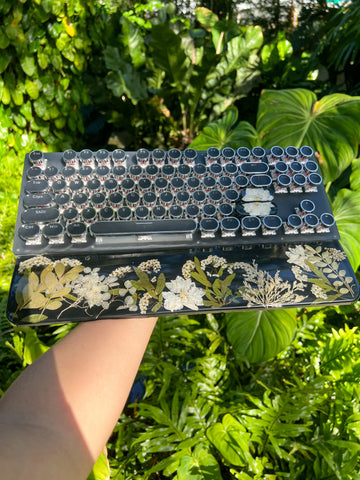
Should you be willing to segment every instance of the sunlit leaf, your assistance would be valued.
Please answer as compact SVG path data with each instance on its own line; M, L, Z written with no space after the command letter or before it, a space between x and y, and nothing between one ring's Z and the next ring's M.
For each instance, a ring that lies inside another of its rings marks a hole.
M265 310L261 311L239 312L226 314L226 333L229 341L233 347L236 358L241 361L258 362L268 360L276 355L289 345L294 336L296 328L296 315L294 310Z
M325 183L336 180L350 164L357 153L360 136L360 98L342 94L334 94L326 96L318 100L313 92L303 89L279 90L264 90L260 98L257 121L257 128L262 140L262 146L269 148L274 145L285 147L291 145L298 147L309 144L320 155L319 160Z

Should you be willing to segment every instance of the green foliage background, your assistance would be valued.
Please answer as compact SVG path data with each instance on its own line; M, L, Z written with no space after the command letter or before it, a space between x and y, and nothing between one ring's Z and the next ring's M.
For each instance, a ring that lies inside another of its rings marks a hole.
M33 149L57 151L69 148L151 148L229 146L309 144L316 149L345 250L355 270L360 266L360 164L357 158L360 135L359 63L358 32L358 0L342 8L330 7L315 1L311 8L302 8L297 22L277 22L276 2L263 1L272 21L259 26L253 16L239 24L235 18L235 2L227 1L217 13L200 6L191 17L178 13L182 3L84 0L3 0L0 6L0 212L0 395L22 370L69 331L73 325L32 328L12 327L5 318L6 299L14 263L11 248L24 154ZM232 479L359 479L360 406L359 303L351 306L317 309L161 318L152 337L127 407L108 443L108 454L100 457L89 478L205 480ZM275 341L271 340L270 330L277 330Z

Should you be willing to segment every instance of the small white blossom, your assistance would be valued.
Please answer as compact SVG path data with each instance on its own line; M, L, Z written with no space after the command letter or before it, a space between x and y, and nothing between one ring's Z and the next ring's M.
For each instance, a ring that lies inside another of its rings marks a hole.
M49 258L42 256L37 256L32 258L31 258L24 261L20 262L18 271L21 273L27 269L29 268L45 266L51 265L54 263Z
M191 278L191 271L192 273L195 269L195 262L191 260L189 260L183 265L182 270L182 274L185 279L187 279Z
M327 250L330 254L332 258L336 261L341 261L347 258L344 252L340 250L333 248L328 248Z
M311 292L314 293L312 294L318 298L324 299L325 300L327 299L327 295L323 290L322 288L314 284L313 284L311 288Z
M107 277L98 274L99 269L97 268L92 269L87 266L82 274L75 279L68 285L72 289L72 293L76 295L79 300L83 300L88 306L90 308L94 306L100 306L105 309L109 308L109 301L111 297L109 290L117 285L117 277Z
M131 273L133 271L132 267L128 266L122 266L124 267L119 267L113 271L111 272L109 276L115 276L119 278L121 278L127 274L127 273Z
M161 264L160 264L159 260L155 259L151 259L140 263L141 264L137 267L141 270L147 273L155 272L156 273L160 272L161 268Z
M143 315L144 314L146 313L149 302L152 297L151 296L147 291L140 299L139 304L140 311Z
M306 252L303 246L299 245L298 245L294 247L289 247L289 250L285 252L288 258L287 262L292 263L302 268L306 271L310 271L309 267L306 263L307 257Z
M245 194L243 197L243 202L271 202L274 198L272 194L271 194L269 190L262 188L246 188L245 190Z
M269 215L271 212L272 204L269 202L249 202L243 204L243 207L245 211L248 215L263 216Z
M195 283L189 279L177 276L176 279L166 283L166 286L169 290L169 292L163 292L164 302L164 309L174 312L172 311L180 310L186 307L192 310L198 310L199 306L203 305L204 290L200 288L196 287Z

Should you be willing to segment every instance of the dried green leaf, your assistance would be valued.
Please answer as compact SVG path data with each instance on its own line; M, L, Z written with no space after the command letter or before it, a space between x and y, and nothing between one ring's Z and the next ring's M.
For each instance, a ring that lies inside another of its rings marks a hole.
M39 284L39 280L37 275L33 272L31 272L28 278L28 281L29 287L31 291L36 291Z
M59 262L57 262L54 268L56 274L58 278L59 279L61 278L65 271L65 265L63 263Z
M48 272L46 276L44 278L44 284L45 284L47 289L50 294L54 292L56 288L57 284L57 279L54 273L50 272Z
M27 304L27 308L43 308L46 304L47 300L45 296L40 293L36 292L35 292L33 293L32 294L30 300Z
M52 301L47 304L46 309L51 310L55 310L59 309L62 305L62 302L55 300L56 301Z

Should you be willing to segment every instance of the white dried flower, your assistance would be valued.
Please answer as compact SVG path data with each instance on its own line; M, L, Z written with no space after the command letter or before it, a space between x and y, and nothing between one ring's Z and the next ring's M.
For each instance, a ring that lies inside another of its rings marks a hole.
M169 292L163 292L164 301L164 309L174 312L172 311L180 310L186 307L192 310L198 310L199 306L203 305L203 297L205 293L203 289L198 288L192 280L177 276L176 279L166 283L166 286L169 290Z
M146 314L147 308L149 304L150 299L152 298L150 294L147 291L140 299L139 303L140 313L145 314Z
M94 306L100 306L105 309L109 308L109 301L111 297L109 290L117 285L117 278L97 274L100 269L96 268L92 269L88 267L84 269L83 274L80 275L69 284L73 294L77 296L79 300L83 300L88 306L90 308Z
M245 194L242 198L243 202L271 202L274 198L272 194L271 194L269 190L262 188L246 188L245 190Z
M307 257L306 252L303 246L299 245L298 245L294 247L289 247L289 250L285 252L288 258L287 262L290 263L297 265L302 268L306 271L310 271L309 267L306 263Z
M323 290L322 288L314 284L313 284L311 288L311 292L314 293L312 294L318 298L324 299L325 300L327 299L327 295Z
M119 278L121 278L127 274L127 273L131 273L133 271L132 267L128 266L121 266L123 267L118 267L118 268L111 272L109 276L115 276Z
M182 270L182 274L185 279L187 279L191 278L191 271L192 273L195 269L195 262L191 260L189 260L183 265Z
M330 254L332 258L336 261L341 261L346 259L346 256L344 252L340 250L333 248L328 248L327 250Z
M49 258L42 256L36 256L21 262L20 262L18 270L20 274L21 273L27 269L30 268L52 265L54 263Z
M243 207L245 211L248 215L263 216L269 215L271 213L272 203L268 202L249 202L243 204Z
M152 272L157 273L161 271L161 265L158 259L151 259L141 263L138 267L141 270L147 273L151 273Z

